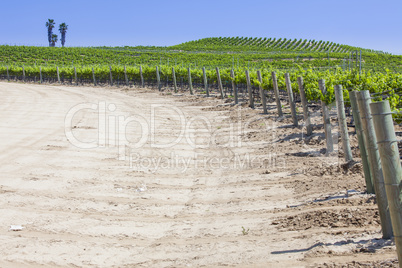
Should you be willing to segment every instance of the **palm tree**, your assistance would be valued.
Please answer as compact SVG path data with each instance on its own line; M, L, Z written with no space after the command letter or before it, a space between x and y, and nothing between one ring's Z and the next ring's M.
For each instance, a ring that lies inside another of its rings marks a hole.
M53 19L48 19L47 23L46 21L46 26L48 30L48 38L49 46L52 46L52 31L54 27L55 23Z
M55 44L58 40L58 36L56 34L52 34L51 41L51 47L55 47Z
M61 23L59 26L59 30L61 34L61 41L62 47L64 47L65 41L66 32L68 28L68 25L64 24L66 23Z

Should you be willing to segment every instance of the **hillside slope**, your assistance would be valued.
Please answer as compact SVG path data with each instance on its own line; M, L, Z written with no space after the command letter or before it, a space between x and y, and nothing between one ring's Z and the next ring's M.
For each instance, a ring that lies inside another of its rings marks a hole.
M320 41L304 39L291 39L283 38L275 39L277 38L237 37L211 37L187 42L177 45L168 48L189 51L197 50L202 51L242 51L246 50L259 51L267 51L290 52L294 51L301 52L299 51L310 52L328 52L347 53L354 50L361 50L365 52L383 53L385 52L340 44L328 41Z

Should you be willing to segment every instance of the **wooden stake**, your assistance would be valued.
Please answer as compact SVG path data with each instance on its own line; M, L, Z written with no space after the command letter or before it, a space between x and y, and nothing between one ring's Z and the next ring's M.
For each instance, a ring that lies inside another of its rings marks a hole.
M249 94L249 107L254 108L254 100L251 84L249 73L249 71L247 70L245 70L247 86L247 90Z
M308 108L308 104L304 88L303 79L302 77L298 77L298 83L301 100L302 104L303 112L303 117L305 122L306 128L306 135L308 136L312 135L313 130L311 122L311 117Z
M272 77L274 90L276 101L278 113L279 118L280 117L284 116L283 115L280 99L279 91L277 81L276 72L272 72L271 75Z
M40 83L42 83L43 82L42 77L42 70L40 66Z
M25 70L23 65L22 69L23 73L23 80L25 83Z
M374 125L381 162L383 177L384 175L385 187L393 229L399 263L402 263L402 194L400 186L402 174L398 144L393 123L392 114L388 100L386 100L370 104L371 114L373 118Z
M156 66L156 70L157 84L158 90L161 91L161 87L160 78L159 70L158 66Z
M234 76L234 71L235 70L231 69L231 73L230 73L232 80L233 78L232 83L232 89L234 93L234 96L235 104L238 104L238 91L236 85L234 81L235 75Z
M143 89L145 87L143 75L142 66L140 66L139 70L140 72L141 86Z
M296 110L295 104L294 97L292 89L291 84L289 73L285 73L285 82L286 84L289 101L293 121L293 125L297 127L298 125L297 115Z
M126 86L129 87L129 83L126 70L126 66L124 66L124 74L125 78Z
M260 70L257 70L257 76L260 83L259 85L259 89L261 101L263 108L263 114L267 114L268 112L267 113L266 99L264 90L262 86L262 79Z
M326 142L327 150L327 154L331 153L334 149L333 147L333 143L330 118L329 111L329 110L325 102L321 100L322 110L323 119L324 127ZM319 88L324 96L325 96L326 92L325 84L325 80L321 79L318 81L319 87Z
M111 86L113 86L113 82L112 71L112 67L110 66L109 65L110 69L110 82Z
M349 137L345 113L343 95L343 90L341 85L335 85L334 89L335 93L338 117L340 131L342 142L342 146L345 156L345 161L349 161L353 160L352 154L349 141Z
M361 123L360 114L358 107L356 95L357 91L353 91L349 93L349 98L350 100L353 113L353 117L355 125L356 132L358 140L360 155L363 167L364 174L366 185L366 189L367 193L372 194L374 193L374 189L372 177L370 171L368 160L367 149L366 151L367 146L365 143L364 137L363 135Z
M93 80L94 86L96 86L96 80L95 75L94 68L92 68Z
M193 89L192 85L191 72L190 68L188 68L188 76L189 84L190 94L193 95Z
M202 68L203 73L204 87L206 94L207 98L208 97L210 96L209 91L207 78L206 73L205 67Z
M174 92L177 93L177 83L176 79L175 70L173 66L172 69L172 75L174 87Z
M7 77L8 81L10 81L9 68L7 65ZM42 79L41 78L41 80L42 80Z
M76 84L77 86L78 84L78 80L76 67L74 67L75 80Z
M60 68L56 67L57 75L58 83L62 83L60 81L59 69Z
M391 238L393 233L388 205L387 198L385 190L384 179L381 166L381 162L378 150L377 139L375 133L374 126L369 104L371 103L370 94L368 90L365 90L357 93L357 100L361 118L362 128L364 134L365 142L368 153L368 158L370 165L370 171L373 177L373 180L377 203L378 205L381 224L384 239L388 239Z
M224 95L223 88L220 75L219 69L220 68L216 67L216 71L217 75L218 84L220 91L222 100L223 98L224 100Z

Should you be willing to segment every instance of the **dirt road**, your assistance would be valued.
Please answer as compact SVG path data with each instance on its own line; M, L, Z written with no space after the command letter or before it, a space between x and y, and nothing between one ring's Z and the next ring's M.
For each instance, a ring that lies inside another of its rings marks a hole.
M0 197L1 267L69 266L74 267L188 267L209 266L298 267L314 266L331 267L344 264L359 264L397 265L394 242L382 240L373 197L363 194L364 182L360 165L344 170L338 156L326 157L319 153L323 146L322 130L317 127L315 135L306 142L302 129L291 128L289 118L278 122L273 107L267 116L241 105L234 106L214 98L163 95L147 90L133 90L17 84L0 82L2 101L0 108ZM11 232L10 226L23 230Z

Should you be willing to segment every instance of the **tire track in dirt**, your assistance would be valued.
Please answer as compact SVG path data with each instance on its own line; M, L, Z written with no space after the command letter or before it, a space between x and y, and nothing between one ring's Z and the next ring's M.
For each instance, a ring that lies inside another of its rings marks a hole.
M269 115L264 117L255 110L233 106L218 107L220 100L195 97L166 96L147 90L124 91L112 89L0 83L0 89L8 103L0 108L2 130L0 166L0 191L1 199L0 236L2 240L0 265L112 267L149 266L169 267L230 265L276 267L303 266L327 260L325 248L339 247L342 254L355 254L351 245L341 241L364 239L370 242L378 235L374 228L353 229L350 234L335 235L337 231L325 227L299 231L280 230L271 222L279 217L318 210L308 205L301 206L299 211L286 207L303 204L325 193L313 189L295 195L294 182L319 177L308 173L326 166L323 160L302 161L284 154L305 148L287 137L298 129L284 128ZM88 108L77 111L71 123L73 137L65 137L65 118L71 109L83 103L105 108L101 114ZM101 147L89 149L78 148L72 144L73 138L89 143L100 138ZM9 232L6 227L12 224L21 224L26 228L19 232ZM121 144L123 137L114 134L123 127L129 144ZM134 146L144 136L148 136L138 149ZM247 157L255 158L253 164L247 161ZM321 254L321 259L313 258L313 254ZM314 148L320 150L320 145L316 144Z

